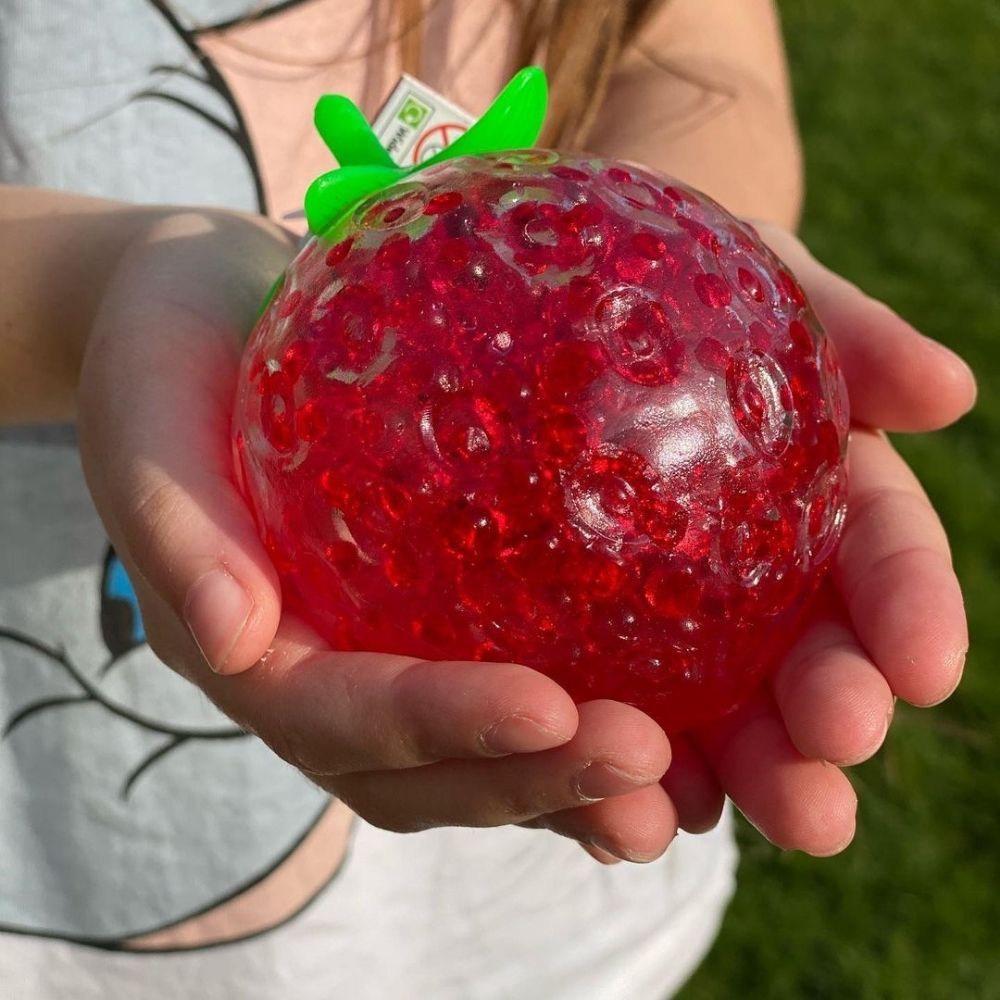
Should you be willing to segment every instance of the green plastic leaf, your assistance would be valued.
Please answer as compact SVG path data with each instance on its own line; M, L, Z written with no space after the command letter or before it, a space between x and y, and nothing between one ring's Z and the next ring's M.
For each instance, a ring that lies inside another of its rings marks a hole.
M305 195L304 207L309 229L318 236L326 231L358 203L375 192L394 185L407 173L394 165L389 167L381 166L352 166L342 167L321 176L311 184Z
M325 95L318 100L314 113L314 123L323 141L336 158L340 167L359 166L397 167L372 130L364 115L351 100L342 95Z
M326 231L363 199L379 190L390 187L406 177L429 166L458 157L528 148L536 142L544 123L548 97L545 73L540 67L525 67L514 76L479 120L455 141L435 156L421 164L405 168L397 167L376 137L361 111L344 95L326 95L317 102L314 118L318 132L341 166L316 179L305 194L305 212L311 231L318 236Z
M533 147L541 132L547 108L548 93L545 72L539 67L526 67L519 71L505 87L478 121L442 151L412 170L425 168L434 164L458 157Z

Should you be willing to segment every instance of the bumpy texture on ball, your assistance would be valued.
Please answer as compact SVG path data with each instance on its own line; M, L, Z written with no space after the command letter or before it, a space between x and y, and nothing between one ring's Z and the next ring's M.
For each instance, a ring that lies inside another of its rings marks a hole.
M746 225L685 185L618 163L537 151L464 158L435 166L372 198L300 253L251 337L241 371L234 430L239 479L282 580L287 605L310 620L336 649L524 663L555 678L579 701L606 696L634 703L674 732L720 715L748 695L780 648L839 540L845 512L846 392L831 349L794 278Z

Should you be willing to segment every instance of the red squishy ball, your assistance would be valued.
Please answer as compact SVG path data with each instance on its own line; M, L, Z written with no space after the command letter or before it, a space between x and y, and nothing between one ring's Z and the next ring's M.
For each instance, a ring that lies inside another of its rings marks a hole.
M747 697L774 663L836 548L845 517L848 410L844 383L832 350L795 279L748 225L681 183L613 161L538 150L461 158L426 169L370 199L299 253L253 332L242 362L234 424L237 475L282 580L286 606L309 621L335 649L526 664L554 678L578 701L609 697L633 703L674 733L719 716Z

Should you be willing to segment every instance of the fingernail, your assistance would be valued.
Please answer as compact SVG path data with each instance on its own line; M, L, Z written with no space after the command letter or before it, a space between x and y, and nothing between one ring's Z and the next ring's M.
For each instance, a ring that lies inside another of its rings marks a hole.
M651 783L651 779L631 775L605 762L591 762L577 774L573 784L575 792L580 798L593 801L628 792Z
M822 849L817 849L801 852L810 856L818 858L825 858L832 857L841 853L849 847L855 838L856 832L853 828L849 835L836 845L830 848Z
M253 600L243 587L225 570L217 569L206 573L193 584L188 592L184 609L184 619L202 655L214 671L223 672L235 646L245 628L253 609Z
M598 837L594 837L589 842L592 846L618 859L639 864L648 864L660 857L663 852L648 854L629 850L609 843Z
M554 748L566 742L567 737L527 717L517 714L513 714L496 723L482 732L479 737L479 742L486 753L493 755L502 755L518 753L530 753Z
M941 704L953 695L962 681L968 650L967 645L945 658L946 671L953 675L949 681L947 688L928 702L921 703L921 707L934 707Z
M587 842L579 841L580 845L587 854L603 865L610 866L620 864L623 859L617 856L612 852L608 851L603 847L598 846L595 842Z

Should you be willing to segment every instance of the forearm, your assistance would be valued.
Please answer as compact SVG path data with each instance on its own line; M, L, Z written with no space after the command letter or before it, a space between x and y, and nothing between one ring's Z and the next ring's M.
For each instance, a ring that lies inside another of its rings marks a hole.
M797 226L803 194L802 162L779 20L772 0L667 0L626 57L609 90L607 101L589 143L594 151L642 163L675 176L708 193L737 214L767 220L793 230Z
M0 424L70 420L75 416L75 394L81 356L102 294L126 247L139 231L168 210L131 205L43 189L0 186L0 272L3 276L3 293L0 297Z
M81 362L102 303L113 289L144 282L164 293L164 288L155 283L164 276L150 273L150 242L161 244L161 256L176 300L212 322L248 332L265 291L285 266L298 240L278 225L256 215L224 209L134 205L38 189L0 186L0 271L4 276L3 294L0 298L0 425L74 420ZM129 264L141 249L147 265L138 271ZM141 335L154 336L156 331L139 330Z

